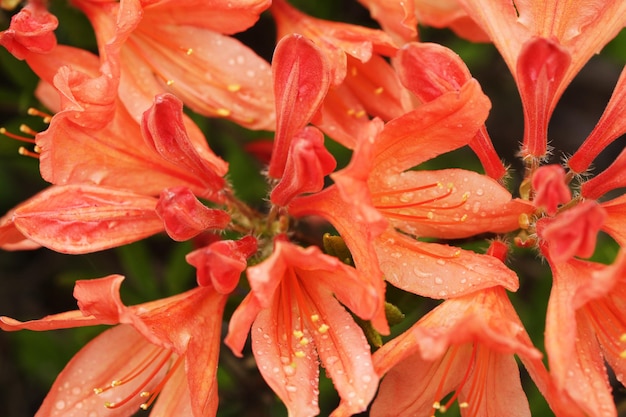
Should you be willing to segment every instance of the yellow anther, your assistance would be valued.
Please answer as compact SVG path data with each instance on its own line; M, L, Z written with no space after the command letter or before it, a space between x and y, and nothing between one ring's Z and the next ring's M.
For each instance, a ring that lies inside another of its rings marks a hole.
M441 408L441 405L439 401L435 401L433 404L432 408L437 410Z
M219 108L215 110L217 115L225 117L230 116L231 112L230 110L223 108Z
M625 359L626 359L626 350L625 350L621 352L620 353L620 358Z
M357 118L360 118L364 116L365 116L366 113L365 110L361 110L359 111L355 114L356 119Z
M298 339L302 338L304 335L304 333L302 331L298 330L294 330L293 333L294 336Z
M174 84L174 80L173 80L170 79L166 81L166 85L168 86L172 86Z
M441 413L445 413L447 411L447 407L444 405L442 405L439 409L439 410Z
M462 201L465 202L469 198L470 194L470 192L465 192L462 197Z
M148 391L144 391L140 393L140 397L145 398L149 397L152 394Z
M447 183L446 187L448 190L452 190L454 187L454 183L450 182L448 183Z
M467 220L468 216L467 214L464 214L460 219L461 222L463 222Z
M620 338L620 342L626 342L626 333L625 333L621 335Z
M227 86L227 90L231 92L236 92L241 90L241 85L237 84L231 84Z
M294 353L294 355L298 358L304 358L306 356L304 352L300 350L299 350Z
M114 402L105 402L104 405L107 408L114 408L116 403Z
M304 346L308 344L309 343L309 339L305 337L302 337L299 342L300 344L300 345Z
M94 387L93 392L97 395L101 394L104 390L101 388L95 388Z
M111 387L115 387L121 385L122 383L122 381L120 380L113 380L110 385Z
M148 408L148 404L147 403L143 403L140 405L140 409L145 410L149 409Z
M460 404L459 402L459 407L462 408L467 408L469 407L469 403L465 402L461 402Z
M523 213L519 215L518 219L518 223L520 228L525 230L529 228L530 226L530 220L528 214L524 213Z
M322 325L318 327L318 332L321 333L325 333L329 330L329 326L326 324L322 324Z
M461 250L458 249L454 252L453 257L459 257L461 254Z
M310 316L311 321L313 322L317 322L319 319L320 318L318 314L314 314Z
M434 217L434 213L431 211L429 211L426 216L427 218L432 220Z
M383 87L379 87L374 90L374 94L378 95L382 94L384 90Z
M194 51L192 48L188 48L186 51L187 56L188 55L192 55Z

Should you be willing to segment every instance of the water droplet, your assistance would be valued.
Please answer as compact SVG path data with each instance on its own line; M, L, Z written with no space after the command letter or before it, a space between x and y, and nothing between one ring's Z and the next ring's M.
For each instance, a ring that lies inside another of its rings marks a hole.
M63 410L65 407L65 401L61 400L58 400L55 405L56 409L61 410Z
M439 284L439 285L443 283L443 279L440 277L436 277L434 281L436 283L434 284Z
M446 261L442 259L439 259L435 262L439 265L443 265L442 266L446 264Z
M297 387L292 385L287 385L285 388L287 391L293 393L297 391Z
M290 365L287 365L283 367L283 369L284 373L289 376L293 376L295 373L295 369L294 367Z
M362 379L362 382L367 384L367 383L371 382L372 379L370 375L363 375L361 379Z
M443 297L447 296L447 292L445 291L441 291L437 294L441 297Z
M76 387L72 388L71 392L72 394L77 396L81 393L81 389L79 387Z
M480 188L476 190L475 191L476 195L481 196L484 194L484 190Z

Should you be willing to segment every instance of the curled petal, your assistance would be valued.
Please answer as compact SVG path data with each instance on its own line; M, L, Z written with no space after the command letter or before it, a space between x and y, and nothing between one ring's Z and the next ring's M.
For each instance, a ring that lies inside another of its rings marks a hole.
M0 33L0 45L2 45L18 59L26 59L31 53L38 54L46 54L56 47L57 41L53 31L58 27L58 19L48 11L44 2L34 1L29 1L19 12L12 17L9 28Z
M417 22L415 14L415 1L385 0L359 0L359 2L369 9L372 17L377 20L386 32L390 33L396 42L400 45L406 42L417 40Z
M295 197L300 194L317 192L323 189L325 176L333 172L336 166L336 162L333 157L324 146L324 138L322 132L316 128L308 126L293 138L290 151L282 178L271 193L270 198L273 203L284 207Z
M199 234L204 231L214 229L223 229L230 223L230 216L222 210L209 208L201 203L187 187L174 187L162 191L160 198L156 206L156 212L163 221L166 231L171 238L177 241L185 241Z
M622 187L626 187L626 149L624 149L615 159L608 168L583 183L581 187L581 193L583 197L590 199L597 199L608 192Z
M188 135L183 121L182 102L170 94L163 94L156 97L153 106L143 114L141 126L142 132L147 145L168 161L186 170L203 181L206 188L206 197L220 202L221 198L218 194L225 186L225 182L222 177L227 171L227 163L213 154L201 155L194 146Z
M239 281L240 275L247 267L247 259L257 251L257 240L251 236L246 236L237 241L229 240L217 241L204 248L189 253L186 257L187 262L197 268L197 279L200 286L212 285L220 294L228 294L234 290Z
M566 177L565 170L559 165L545 165L538 168L533 175L532 180L532 186L535 194L533 201L536 206L545 209L548 215L552 215L556 214L558 206L571 200L571 192L566 183Z
M538 236L548 243L550 254L554 262L563 262L574 256L586 258L593 256L598 232L602 228L607 217L607 211L594 200L587 200L551 219L546 218L539 221L537 225Z

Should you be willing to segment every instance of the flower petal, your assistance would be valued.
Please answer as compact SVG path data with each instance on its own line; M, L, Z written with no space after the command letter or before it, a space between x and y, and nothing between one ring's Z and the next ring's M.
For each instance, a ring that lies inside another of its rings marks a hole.
M15 209L13 220L17 229L31 240L56 251L66 253L87 253L111 248L142 239L162 230L162 224L155 211L156 202L154 198L109 188L86 185L51 186Z

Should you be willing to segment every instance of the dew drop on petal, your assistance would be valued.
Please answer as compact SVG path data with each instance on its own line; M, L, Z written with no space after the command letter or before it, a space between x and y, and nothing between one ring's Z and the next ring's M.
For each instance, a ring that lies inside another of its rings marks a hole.
M55 405L56 409L61 410L63 410L65 407L65 401L61 400L58 400Z

